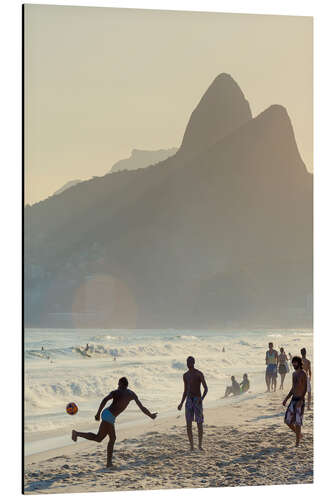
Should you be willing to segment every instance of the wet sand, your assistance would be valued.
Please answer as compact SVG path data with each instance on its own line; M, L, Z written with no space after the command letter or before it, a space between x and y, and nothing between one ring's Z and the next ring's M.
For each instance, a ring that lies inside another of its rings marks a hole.
M281 404L285 394L279 391L275 393L257 395L251 399L231 398L230 406L205 409L203 451L198 451L196 424L193 424L195 451L189 451L183 411L180 416L168 418L158 417L155 421L147 420L147 424L118 431L112 469L105 469L107 438L101 444L80 439L74 445L33 455L25 459L25 494L112 491L147 489L189 488L255 485L304 484L313 482L313 412L305 410L303 436L299 448L295 448L295 436L283 422L285 409Z

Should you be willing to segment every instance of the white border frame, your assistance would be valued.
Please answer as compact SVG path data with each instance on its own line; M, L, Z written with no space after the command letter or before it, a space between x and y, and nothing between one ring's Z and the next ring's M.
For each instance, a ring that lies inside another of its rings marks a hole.
M302 496L302 500L318 495L325 497L330 488L332 442L330 424L332 412L332 397L330 393L328 371L332 357L332 344L333 328L331 299L333 246L331 214L332 208L333 165L329 161L332 155L331 147L332 98L333 86L331 56L332 38L332 3L328 0L294 2L282 0L246 0L214 1L210 0L101 1L51 1L38 0L24 2L40 4L138 8L146 8L164 10L179 10L308 16L314 16L314 30L315 50L314 54L315 106L315 152L314 157L315 187L315 284L314 289L315 311L315 324L314 329L316 385L315 430L315 485L292 486L227 488L219 489L175 490L111 493L112 499L163 500L170 498L195 499L203 495L207 498L243 498L260 500L262 498L281 499L281 495L293 495ZM2 493L8 498L19 498L21 489L21 393L21 215L21 7L21 2L17 0L1 0L1 89L2 187L1 205L2 236L1 247L2 281L1 294L2 320L1 325L3 356L1 364L3 386L2 395L1 430L4 435L1 444ZM97 498L89 494L75 494L75 500ZM64 500L70 497L63 495Z

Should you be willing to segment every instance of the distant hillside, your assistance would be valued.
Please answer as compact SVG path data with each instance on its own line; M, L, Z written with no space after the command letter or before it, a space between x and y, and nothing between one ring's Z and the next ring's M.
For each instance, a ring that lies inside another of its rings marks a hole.
M177 152L177 148L172 148L164 150L149 151L145 150L133 149L130 157L125 159L120 160L114 164L110 171L111 172L115 172L123 170L135 170L140 168L144 168L160 162L175 154Z
M54 193L53 196L60 194L71 187L83 181L79 179L77 179L68 182Z
M180 149L176 154L154 166L139 170L117 172L76 185L72 189L26 209L25 273L25 322L29 326L132 327L158 328L167 327L208 328L228 325L259 326L312 326L312 175L308 173L298 151L292 126L286 109L276 104L252 119L245 97L230 76L222 74L213 83L199 104L199 112L193 112ZM231 107L235 107L237 118L232 116ZM231 99L226 107L225 94Z
M171 148L169 149L162 149L154 151L150 151L135 149L133 149L130 157L125 159L120 160L115 163L109 172L117 172L123 170L134 170L151 166L160 162L175 154L177 152L177 148ZM83 181L80 179L74 179L76 180L69 181L55 192L52 196L58 195L62 193L66 190Z

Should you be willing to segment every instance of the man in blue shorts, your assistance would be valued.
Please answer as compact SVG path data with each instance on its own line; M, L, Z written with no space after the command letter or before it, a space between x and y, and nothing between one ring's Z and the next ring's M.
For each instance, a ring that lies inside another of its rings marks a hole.
M95 416L95 420L99 421L101 416L102 420L97 434L84 432L72 431L72 440L77 442L77 437L81 437L91 441L101 442L108 434L109 438L109 442L107 448L107 466L108 468L112 466L112 461L113 449L116 438L114 423L117 416L123 412L131 401L134 400L142 412L154 420L158 413L150 413L150 411L142 405L137 396L134 392L128 389L128 381L125 377L119 378L118 389L113 391L103 399ZM109 408L103 409L107 402L112 399L113 401Z
M195 361L194 357L190 356L187 359L188 371L183 376L184 386L184 390L181 402L178 407L179 412L186 398L185 409L185 413L187 428L187 433L191 451L194 450L193 442L192 423L195 420L197 424L198 430L199 450L202 450L203 424L204 419L203 414L202 402L208 392L208 388L204 376L202 372L194 368ZM202 383L204 390L202 397L200 388Z

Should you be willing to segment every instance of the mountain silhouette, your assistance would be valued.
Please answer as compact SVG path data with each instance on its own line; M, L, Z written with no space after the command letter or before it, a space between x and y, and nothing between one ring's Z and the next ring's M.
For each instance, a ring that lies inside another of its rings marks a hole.
M223 73L216 77L201 99L199 103L192 113L184 134L183 140L180 148L180 152L186 154L195 154L206 149L213 144L236 129L244 123L252 118L250 107L241 90L237 84L230 75Z
M162 149L153 151L145 150L133 149L129 158L124 159L120 160L113 165L110 172L115 172L123 170L134 170L140 168L144 168L160 162L175 154L177 152L177 148L171 148L169 149Z
M290 119L285 108L274 104L254 119L239 87L223 74L214 81L190 118L181 148L176 154L152 167L131 171L116 172L78 184L68 191L25 209L25 260L26 324L36 326L66 325L71 326L160 328L164 327L213 328L228 325L304 326L312 324L312 175L308 173L299 153ZM232 102L226 104L221 93L223 88L234 96L236 119L231 112ZM205 117L201 143L196 145L192 139L200 128L200 115ZM214 111L218 108L230 110L219 118ZM216 106L212 106L214 95L217 100ZM212 132L205 134L208 125Z
M75 180L69 181L56 191L55 192L52 196L60 194L71 187L83 181L79 180L81 179L77 179Z

